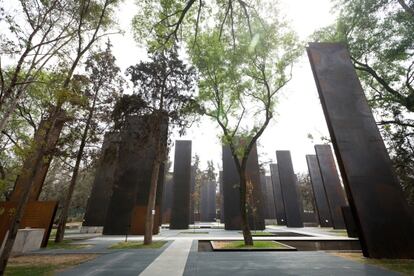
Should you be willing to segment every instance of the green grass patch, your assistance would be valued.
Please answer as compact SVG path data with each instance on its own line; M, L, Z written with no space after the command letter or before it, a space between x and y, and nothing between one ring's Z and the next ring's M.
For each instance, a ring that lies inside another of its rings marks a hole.
M343 236L348 237L347 231L342 229L331 229L333 230L329 230L329 232L336 235L337 236Z
M251 232L252 236L274 236L276 235L270 232L262 231L253 231Z
M71 244L76 240L72 240L68 239L69 240L63 240L62 242L58 243L57 243L53 240L49 240L47 247L47 249L79 249L86 248L91 245L83 244Z
M363 255L359 253L334 253L334 255L338 256L355 261L365 264L374 265L393 271L401 273L403 275L410 276L414 276L414 260L406 259L372 259L363 257Z
M32 276L49 275L53 275L62 270L75 266L79 264L93 259L98 256L95 254L72 254L64 255L58 254L60 255L26 255L15 257L10 258L5 272L5 276L24 276L28 275Z
M54 271L60 267L58 267L53 265L49 265L31 266L24 265L20 266L8 266L5 273L5 276L28 276L26 275L36 276L53 275Z
M150 244L148 245L144 245L142 241L134 242L136 241L133 241L129 242L120 242L113 245L108 248L111 249L151 249L160 248L168 242L166 241L154 241Z
M244 242L245 241L212 241L214 249L291 249L291 248L281 243L273 241L254 241L253 246L246 246Z

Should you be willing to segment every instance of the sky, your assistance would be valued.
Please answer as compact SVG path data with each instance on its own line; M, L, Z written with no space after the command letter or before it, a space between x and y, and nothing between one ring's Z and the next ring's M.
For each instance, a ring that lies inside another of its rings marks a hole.
M329 135L323 114L309 62L304 50L304 54L293 68L293 78L283 90L279 97L279 102L276 107L276 115L258 142L259 162L276 162L275 150L290 150L295 173L307 172L305 154L314 154L314 143L321 142L320 137ZM297 1L280 0L281 11L290 22L292 27L303 41L308 41L307 37L312 34L315 30L333 23L335 16L331 9L332 5L329 0L323 0L301 1L300 6ZM214 122L207 118L201 118L199 122L188 129L186 135L180 136L174 132L172 140L192 140L192 155L200 155L201 169L206 169L208 159L213 161L217 169L221 167L221 145L219 139L220 131ZM135 64L146 57L146 53L132 37L131 20L137 10L133 0L126 0L120 8L119 25L124 34L115 36L111 40L114 46L113 52L123 72L129 66ZM169 158L173 161L174 151L172 147ZM316 139L312 140L308 138L309 133Z

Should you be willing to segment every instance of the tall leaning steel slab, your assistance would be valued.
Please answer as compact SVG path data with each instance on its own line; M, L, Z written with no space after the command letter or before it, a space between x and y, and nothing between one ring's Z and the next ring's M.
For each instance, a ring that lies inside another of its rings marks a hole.
M278 161L279 176L283 198L285 209L287 224L288 227L303 227L302 215L297 188L297 181L296 176L294 172L290 152L288 151L276 151L277 163Z
M191 141L187 140L177 140L175 146L174 171L173 179L174 179L173 193L173 197L171 213L170 229L188 229L190 220L189 216L190 208L191 179L191 149L192 145Z
M351 61L349 52L344 45L335 43L311 43L307 49L314 76L339 165L342 174L352 213L356 221L364 255L368 257L379 258L414 258L414 220L392 167L390 159L378 129Z
M224 218L225 230L240 230L241 228L240 198L240 191L239 189L240 185L239 181L239 177L236 166L233 159L230 148L228 145L222 147L223 176L223 188L224 210Z
M270 164L271 179L272 181L273 188L274 204L275 202L276 216L277 224L280 225L286 225L286 216L285 209L282 192L280 183L278 165L276 164Z
M341 208L347 205L343 188L342 187L335 162L330 145L325 144L323 145L315 145L315 149L318 162L324 186L330 209L333 227L333 228L338 229L345 229L345 224Z
M101 156L96 170L95 177L85 213L83 224L83 226L103 226L106 218L107 210L112 193L112 191L114 180L114 173L118 156L118 150L120 141L120 137L119 133L112 133L110 132L105 134Z
M306 159L310 177L311 181L312 189L314 195L317 212L318 213L319 223L321 227L332 227L331 215L330 213L329 206L320 170L318 162L316 155L306 155Z

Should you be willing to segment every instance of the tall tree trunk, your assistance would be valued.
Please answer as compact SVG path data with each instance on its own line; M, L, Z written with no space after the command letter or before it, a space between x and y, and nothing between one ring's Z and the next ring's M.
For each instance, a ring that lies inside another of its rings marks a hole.
M155 158L153 164L151 177L151 181L149 193L148 202L146 213L145 223L144 242L144 244L151 244L152 242L152 238L154 223L154 215L153 210L155 210L156 199L156 195L158 183L159 170L160 166L160 162L159 158Z
M245 245L252 246L253 246L253 240L248 220L247 208L246 203L246 197L247 195L246 190L247 183L246 174L245 169L246 171L245 165L243 166L242 164L240 171L239 170L240 184L240 209L242 221L242 229L244 241Z
M96 104L98 94L98 90L94 96L93 103L89 113L82 137L80 145L78 151L75 164L72 175L70 183L65 200L63 204L61 215L59 221L55 238L55 242L58 243L62 241L64 237L64 234L70 205L73 194L75 188L80 165L87 139L90 126L93 116Z
M145 222L144 239L144 244L152 244L152 238L154 222L154 215L153 210L155 210L156 198L160 165L160 163L164 155L164 150L161 146L161 135L162 114L155 113L154 128L151 136L155 138L155 153L151 176L151 180L149 192L148 199ZM149 140L149 145L151 142Z
M31 181L26 183L22 191L21 197L19 199L17 206L15 215L12 222L10 226L9 232L3 251L0 257L0 275L3 275L5 271L18 231L23 216L26 208L29 197L30 191L34 181L34 177L36 173L36 170L32 170L30 173ZM43 155L39 154L36 159L34 163L35 168L39 167L43 159ZM55 124L56 124L56 120L52 122L52 127L48 131L46 135L46 140L48 139L50 134L50 130L53 129ZM36 145L37 148L41 145Z

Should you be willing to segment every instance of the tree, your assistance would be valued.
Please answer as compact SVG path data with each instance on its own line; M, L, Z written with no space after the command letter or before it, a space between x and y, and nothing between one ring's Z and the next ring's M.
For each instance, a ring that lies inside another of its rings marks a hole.
M148 244L152 243L152 231L154 223L154 217L153 212L155 205L157 187L160 164L165 160L167 148L166 142L163 135L166 125L179 127L182 133L189 122L189 116L195 104L193 98L195 86L195 71L193 67L188 66L178 57L177 48L173 47L172 49L150 53L148 62L142 62L134 66L131 66L126 70L134 87L134 95L129 97L129 101L120 102L120 105L115 110L114 116L118 122L131 113L144 114L150 115L151 119L146 130L148 141L153 141L154 145L155 157L153 161L150 187L146 214L145 227L144 244Z
M242 18L235 21L229 22L230 27L217 30L206 30L198 33L197 41L189 41L189 45L195 45L190 51L190 55L200 74L198 101L202 107L203 113L216 121L222 131L222 142L229 145L240 179L240 202L244 243L252 246L253 242L247 217L246 204L247 188L246 169L247 159L253 147L268 125L274 114L274 110L277 94L291 78L291 68L294 61L301 53L299 45L295 35L288 27L285 22L278 20L278 14L272 14L272 20L268 22L262 19L258 13L247 21ZM270 7L268 11L273 11Z
M234 31L236 30L235 25L241 19L249 23L251 16L256 13L257 9L265 6L269 9L269 5L264 5L264 1L257 2L253 0L230 0L226 1L218 0L214 1L196 0L180 1L182 0L163 0L158 3L151 1L141 1L137 3L138 7L138 12L133 20L134 34L137 41L147 43L150 48L158 48L169 47L179 40L184 40L190 37L196 42L200 30L211 23L213 18L216 30L221 34L225 29L229 27ZM272 5L272 1L265 3Z
M377 1L371 0L335 0L335 9L339 10L339 15L335 24L327 27L315 33L314 38L320 41L326 41L343 42L348 46L354 66L357 70L370 103L377 114L377 122L385 139L393 160L399 159L400 147L404 147L404 156L413 151L410 148L414 123L410 118L414 110L414 90L413 86L414 76L414 24L413 1L400 0L396 1L386 0ZM404 166L401 162L395 161L400 165L396 165L398 175L405 190L414 190L413 184L405 174L410 168L400 169Z
M87 109L87 116L81 136L79 148L76 155L75 163L69 187L63 204L56 235L55 242L61 242L63 238L71 200L75 187L85 147L90 137L90 129L96 128L98 124L104 122L103 116L99 116L100 121L96 122L95 115L96 112L108 114L113 104L122 90L123 79L119 76L120 70L115 63L115 58L112 54L111 49L112 46L108 40L105 50L96 52L91 54L86 62L86 66L85 70L87 74L86 94L90 97L89 101L89 105Z
M57 98L57 104L49 110L48 121L45 133L38 133L39 137L44 134L44 142L33 145L33 155L29 157L33 165L30 170L25 172L28 181L24 183L21 191L21 195L17 204L16 211L9 230L9 235L6 241L3 252L0 257L0 274L4 273L19 227L26 206L29 198L31 188L35 180L36 174L40 167L44 167L44 156L48 154L45 149L50 140L55 140L56 136L59 137L61 129L59 126L65 118L65 113L63 109L65 105L73 103L73 99L77 98L77 91L72 85L72 79L74 72L82 58L85 54L99 38L106 34L101 32L114 23L111 19L111 12L118 2L117 0L103 0L101 1L86 0L82 1L69 1L61 7L62 11L70 11L69 17L70 21L68 25L72 31L71 35L74 37L73 45L62 52L66 55L59 56L61 59L58 64L58 69L63 69L64 78L56 92L60 94ZM46 11L52 9L61 2L57 0L50 2L48 1L40 3L36 1L30 6L26 6L26 2L22 1L24 13L29 14L37 7L46 7ZM22 26L23 29L27 27L40 30L44 25L34 26L36 20L44 21L48 16L48 12L44 17L28 20L27 26ZM5 113L5 117L10 116L10 110L14 110L14 103L20 99L17 93ZM39 55L44 55L48 58L54 57L53 53L41 53L39 47L34 51ZM24 58L19 60L16 67L23 66ZM22 52L26 53L27 49L31 49L32 42L28 39L28 48ZM49 26L59 25L61 19L58 19ZM23 45L26 45L26 39L17 36L17 40L22 39ZM70 57L69 60L64 60L66 56ZM44 40L40 40L40 44L43 45ZM49 165L50 164L46 164L46 172Z

